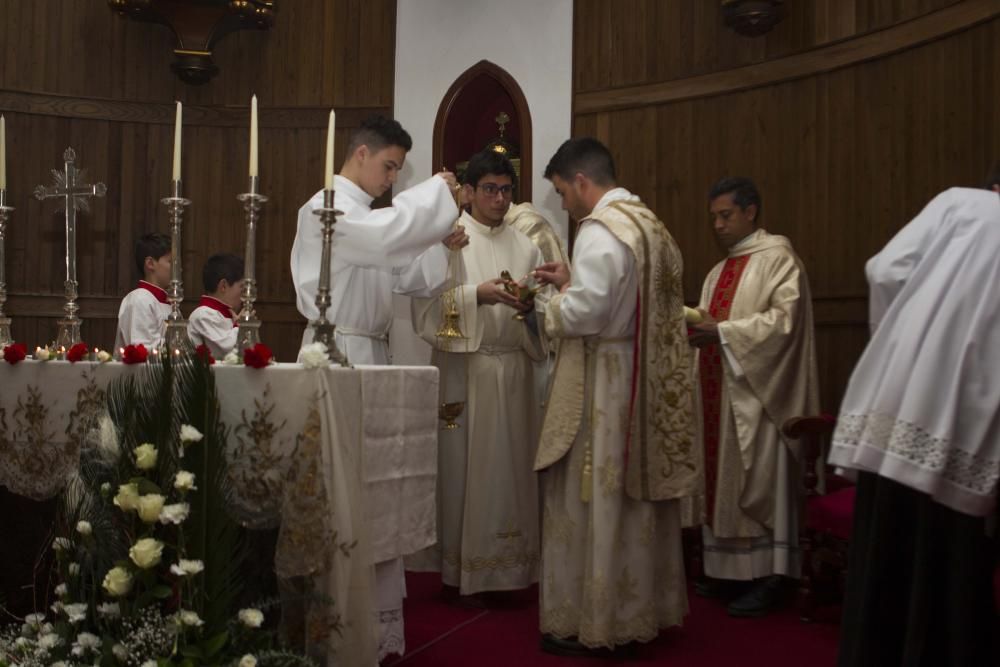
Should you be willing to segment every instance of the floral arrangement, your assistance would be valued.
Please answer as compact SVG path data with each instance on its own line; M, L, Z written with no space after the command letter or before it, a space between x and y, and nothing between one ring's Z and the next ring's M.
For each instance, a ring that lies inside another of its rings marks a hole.
M330 366L330 361L327 346L321 342L315 342L302 347L299 353L299 361L305 368L325 368Z
M12 365L14 365L25 359L27 355L27 348L25 344L16 342L13 342L3 347L3 357L6 362Z
M122 352L122 363L127 364L134 364L147 362L148 356L148 352L146 348L142 343L137 345L129 345L125 346Z
M115 379L107 389L107 413L96 417L81 457L80 475L71 479L60 500L60 515L51 547L55 555L55 602L47 609L28 615L23 622L0 630L0 667L93 665L103 667L193 667L211 665L292 667L313 665L308 659L281 648L275 630L276 613L268 620L266 612L278 603L270 602L240 608L238 577L244 554L244 532L228 514L229 478L225 455L226 428L219 419L219 409L208 361L196 355L189 359L162 359L146 365L140 373Z
M273 363L273 354L270 348L261 342L244 350L242 356L235 350L231 350L223 359L223 364L228 365L243 365L259 369L264 368Z

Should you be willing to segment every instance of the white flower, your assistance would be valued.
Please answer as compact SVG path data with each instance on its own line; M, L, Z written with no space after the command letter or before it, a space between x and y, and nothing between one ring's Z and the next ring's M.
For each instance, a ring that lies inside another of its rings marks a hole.
M306 368L318 368L329 367L330 363L327 347L322 342L316 342L304 346L300 349L299 356L299 362Z
M129 653L126 647L119 643L112 646L112 653L119 661L123 663L128 659Z
M136 467L142 470L150 470L156 466L158 456L158 452L155 446L150 443L143 443L134 449L136 463Z
M80 520L76 525L77 532L84 536L88 536L92 534L92 526L89 522L84 520Z
M178 503L164 506L160 512L159 517L160 524L169 524L180 525L188 516L190 511L190 507L188 503Z
M143 569L148 569L156 565L160 562L162 551L164 546L162 542L152 538L141 538L129 549L129 555L132 561L139 567Z
M108 618L115 618L120 616L120 608L119 603L115 602L111 603L103 603L97 606L97 611L99 615Z
M114 597L119 597L128 594L132 586L132 575L123 567L117 566L108 571L104 579L102 585L105 591L110 595Z
M263 624L264 616L260 610L253 608L247 608L245 609L241 609L238 613L238 617L241 623L247 627L252 628L258 628Z
M188 626L199 627L205 624L195 611L185 610L180 610L178 613L178 617L181 624Z
M139 497L137 505L138 513L141 520L146 523L155 523L159 518L166 499L163 495L157 494L149 494Z
M36 626L41 624L45 619L45 613L34 613L26 616L25 619L25 623L27 624Z
M57 600L56 602L52 604L50 608L51 608L54 613L58 614L62 612L63 608L63 603Z
M256 667L257 663L257 659L251 654L246 654L240 659L239 663L239 667Z
M111 486L109 482L105 482L103 483L102 483L100 488L102 495L106 496L110 493L111 487Z
M131 511L137 509L139 500L138 485L134 483L120 485L118 492L113 501L115 505L119 507L124 511Z
M62 661L56 661L58 662L54 662L48 667L67 667L66 663Z
M68 565L68 572L69 576L74 577L78 576L80 572L80 564L73 562Z
M49 634L54 632L54 626L50 623L46 623L41 626L40 633L43 634Z
M61 537L54 538L52 546L54 550L59 551L67 550L72 548L73 544L69 538Z
M223 364L228 365L241 365L241 359L235 350L231 350L223 359Z
M170 571L177 576L181 577L185 576L189 576L200 573L204 570L204 563L200 560L194 560L180 559L178 563L170 565Z
M54 588L54 592L58 597L62 597L68 594L68 589L66 583L61 583Z
M15 647L23 649L29 645L29 639L23 636L17 638L14 642Z
M75 603L64 605L64 610L66 613L70 622L74 624L85 620L88 607L87 603Z
M181 470L175 475L174 484L174 488L183 492L186 491L197 490L197 488L194 484L195 480L195 476L192 472Z
M179 437L182 443L192 443L201 441L203 437L202 433L197 430L199 429L187 424L181 426Z
M44 348L36 348L35 353L35 359L41 361L47 361L53 356L48 347Z
M38 646L46 650L50 650L62 644L62 640L57 633L47 633L40 636L37 641Z
M112 358L112 354L105 350L100 350L97 354L97 358L99 362L104 363L109 362Z
M120 457L120 447L117 430L112 420L109 415L105 414L100 417L97 432L97 445L98 451L102 459L107 463L115 465Z
M81 632L77 637L76 642L74 642L71 653L77 657L82 657L88 650L95 650L99 648L101 644L101 639L95 635L87 632Z
M158 665L157 661L153 660L149 660L142 663L141 667L158 667Z

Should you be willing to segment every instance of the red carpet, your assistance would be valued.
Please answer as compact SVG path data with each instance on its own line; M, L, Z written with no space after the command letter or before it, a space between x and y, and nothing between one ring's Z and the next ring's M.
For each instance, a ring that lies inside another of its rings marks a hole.
M675 667L703 667L739 665L743 667L827 667L835 664L839 626L829 623L803 624L792 606L761 619L738 619L729 617L721 603L690 594L691 611L683 627L667 630L655 641L643 647L638 657L628 660L565 658L542 653L539 648L537 590L514 593L506 604L486 610L461 609L444 602L440 595L440 575L407 572L408 595L405 605L407 655L390 657L382 665L409 667L501 667L523 666L582 667L601 665L645 664Z

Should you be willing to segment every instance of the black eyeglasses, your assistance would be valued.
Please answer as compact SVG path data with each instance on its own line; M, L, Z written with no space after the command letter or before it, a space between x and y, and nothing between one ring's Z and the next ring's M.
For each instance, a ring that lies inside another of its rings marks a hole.
M512 196L513 185L509 184L501 186L493 183L486 183L478 186L487 196L494 197L499 193L505 197Z

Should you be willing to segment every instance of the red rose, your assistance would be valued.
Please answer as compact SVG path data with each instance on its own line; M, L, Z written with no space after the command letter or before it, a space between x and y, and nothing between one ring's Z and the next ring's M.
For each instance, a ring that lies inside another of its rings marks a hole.
M88 347L85 343L81 342L71 346L66 354L66 359L72 363L83 360L89 351Z
M27 352L26 344L14 342L8 345L3 348L3 357L5 361L12 365L16 364L26 358Z
M196 353L199 358L211 365L216 363L216 361L213 357L208 347L204 344L199 344L196 349Z
M272 357L272 352L265 344L259 343L252 347L244 350L244 364L256 368L263 368L268 365Z
M143 344L137 345L129 345L125 347L122 358L122 362L126 364L133 364L146 362L148 356L148 352Z

